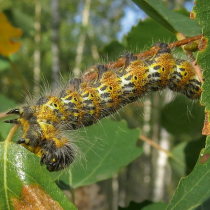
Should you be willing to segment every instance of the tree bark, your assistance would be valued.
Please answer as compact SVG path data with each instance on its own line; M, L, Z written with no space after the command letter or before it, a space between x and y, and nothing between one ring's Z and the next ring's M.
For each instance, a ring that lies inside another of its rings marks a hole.
M80 66L82 61L83 53L85 42L86 37L87 33L87 27L89 23L89 16L91 0L85 0L85 3L83 11L82 24L82 30L80 35L78 44L76 53L77 51L75 62L75 67L73 71L75 77L79 77L80 75Z
M52 75L53 87L55 88L57 84L59 77L59 69L60 71L59 64L59 29L60 23L59 6L59 0L53 0L51 1L52 13Z
M34 39L35 43L34 60L34 83L35 81L34 88L34 93L37 95L40 91L40 85L39 87L40 79L40 45L41 35L40 37L41 29L41 25L40 21L41 17L41 7L40 0L36 0L35 3L35 25L34 23L35 31L35 37Z

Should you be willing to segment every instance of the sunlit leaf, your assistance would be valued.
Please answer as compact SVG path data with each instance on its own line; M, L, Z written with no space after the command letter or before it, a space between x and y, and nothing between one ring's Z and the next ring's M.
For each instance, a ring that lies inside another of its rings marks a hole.
M183 134L188 134L192 136L193 138L196 133L200 132L200 135L203 126L204 116L204 108L200 106L199 105L199 101L192 103L194 102L190 101L186 96L180 95L177 97L172 101L166 105L165 105L161 111L161 123L167 130L169 132L177 136Z
M210 192L209 188L210 184L210 137L207 137L205 149L202 150L196 165L191 174L181 180L173 197L167 207L168 210L181 210L179 209L192 210L201 205L204 205L205 201L210 197ZM198 53L197 61L201 68L204 69L205 83L204 81L201 103L206 106L207 110L210 110L210 99L209 95L210 91L210 62L209 58L210 50L209 44L207 44L203 50ZM196 6L194 7L193 12L194 17L203 28L203 32L205 37L204 40L209 40L210 36L210 24L209 26L210 12L206 12L210 10L210 0L196 0L195 3Z
M179 14L171 10L165 6L162 2L155 0L132 0L142 9L152 18L170 31L175 34L180 31L182 33L186 36L190 36L197 35L201 33L201 27L199 26L198 25L196 21L189 18L181 14Z
M139 22L137 26L132 27L132 30L125 36L127 47L132 51L137 49L138 51L138 53L142 51L147 50L156 42L160 41L168 43L168 42L173 41L177 38L165 28L162 26L156 23L157 22L150 18L147 19ZM155 31L154 29L155 27Z
M1 193L0 200L0 209L26 209L30 207L30 209L65 209L74 210L76 209L72 203L70 203L68 199L56 185L52 180L50 175L48 171L44 168L40 166L40 160L41 159L21 146L13 143L9 143L5 142L0 143L0 189Z
M89 145L85 144L83 150L87 160L80 164L76 164L72 167L71 174L65 173L59 178L59 180L75 188L82 186L91 184L111 177L119 171L119 169L125 166L142 154L142 147L137 148L136 143L139 136L139 130L135 129L129 129L125 122L115 122L107 119L103 119L101 123L87 128L85 132L83 132L82 138L87 139L90 143ZM72 184L69 182L72 178Z
M185 176L189 174L193 169L196 163L201 150L205 145L205 137L200 138L200 139L188 142L186 141L179 144L173 148L171 152L173 156L170 160L171 165L174 171L177 174L181 177L181 176Z

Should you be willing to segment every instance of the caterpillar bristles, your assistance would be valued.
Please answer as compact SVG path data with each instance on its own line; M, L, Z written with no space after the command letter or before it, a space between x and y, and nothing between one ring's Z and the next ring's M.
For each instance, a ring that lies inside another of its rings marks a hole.
M73 143L64 135L65 131L71 131L97 123L101 119L114 113L127 104L135 101L148 93L168 88L173 91L182 93L191 99L199 99L202 91L201 82L198 77L194 72L193 66L187 61L182 59L175 59L172 54L170 45L158 42L151 47L154 53L142 58L131 53L125 53L119 58L118 63L105 64L99 64L85 71L80 79L75 78L67 82L65 86L41 97L37 99L35 105L24 106L19 109L10 110L7 114L15 114L19 115L18 119L5 121L8 123L19 123L23 131L23 137L17 142L41 158L41 164L46 164L48 171L58 171L66 168L72 163L75 158L76 154Z

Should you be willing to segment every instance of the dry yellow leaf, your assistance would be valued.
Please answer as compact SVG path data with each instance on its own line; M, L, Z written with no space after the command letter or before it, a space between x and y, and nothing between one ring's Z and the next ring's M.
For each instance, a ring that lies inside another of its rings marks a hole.
M12 38L19 38L22 34L22 30L18 28L13 27L4 14L5 13L0 12L0 54L6 57L15 52L20 48L21 44L20 42L16 42L11 39Z

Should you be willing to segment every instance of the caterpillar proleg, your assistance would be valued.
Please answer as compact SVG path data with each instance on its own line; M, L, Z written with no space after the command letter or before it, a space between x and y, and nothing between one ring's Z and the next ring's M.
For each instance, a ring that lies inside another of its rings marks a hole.
M97 65L97 76L88 81L75 78L69 81L62 90L58 93L43 96L37 100L36 104L32 106L25 106L10 111L6 114L18 114L18 119L4 121L10 123L20 124L23 131L23 137L17 142L32 152L41 157L41 164L46 164L48 171L57 171L67 168L73 161L75 156L75 152L68 138L62 134L62 130L75 130L84 126L89 126L97 122L101 119L114 113L125 105L135 101L149 92L161 90L168 88L176 92L179 92L185 95L190 99L199 99L202 91L201 82L198 77L194 72L194 68L188 61L180 59L175 59L172 54L170 48L167 44L158 42L150 48L156 50L153 55L140 59L131 53L127 53L121 56L126 59L124 65L118 68L109 68L102 64Z

